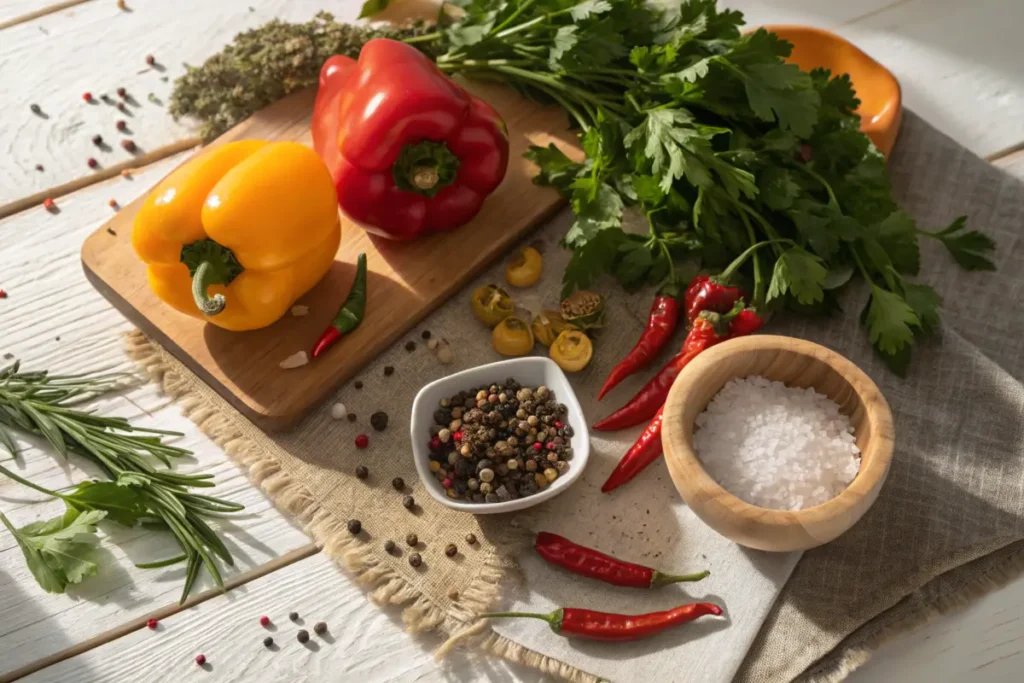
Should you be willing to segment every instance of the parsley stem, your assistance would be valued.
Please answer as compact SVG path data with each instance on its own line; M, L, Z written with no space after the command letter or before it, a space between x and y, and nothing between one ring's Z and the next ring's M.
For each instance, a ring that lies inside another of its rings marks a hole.
M765 307L765 284L761 268L759 254L753 253L754 288L753 305L754 309L763 311ZM752 247L757 244L755 233L749 219L745 214L741 213L740 217L747 231Z
M825 189L829 197L829 203L835 210L841 213L841 208L832 188L828 182L821 175L804 164L797 164L802 170L820 183Z
M486 64L487 68L526 80L544 84L557 89L582 100L589 100L593 103L604 107L621 115L625 114L624 108L620 105L610 101L606 98L591 94L581 89L567 85L558 79L518 68L514 66L498 64L498 65Z
M442 37L442 33L439 31L436 32L403 38L401 42L408 44L427 42L438 40Z
M527 9L533 4L535 0L526 0L513 12L503 21L498 25L491 29L488 35L492 35L505 29Z
M875 284L859 255L858 250L852 246L850 250L854 258L856 264L862 276L868 284L874 288Z
M768 221L758 212L739 200L733 199L733 203L740 209L748 214L758 222L773 243L773 249L777 255L781 255L782 251L778 244L782 240Z
M500 39L520 32L526 30L560 15L570 12L573 8L571 7L538 16L531 20L493 34L493 37ZM544 29L550 29L554 26L548 26Z

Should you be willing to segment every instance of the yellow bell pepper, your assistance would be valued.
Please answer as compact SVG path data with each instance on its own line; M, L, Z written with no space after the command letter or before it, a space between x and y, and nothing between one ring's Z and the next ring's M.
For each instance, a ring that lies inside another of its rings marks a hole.
M181 312L229 330L251 330L268 326L285 314L297 298L311 289L329 271L340 242L340 226L335 187L329 172L313 150L298 143L246 140L213 147L178 168L156 186L135 216L131 243L140 259L147 264L149 285L159 298Z

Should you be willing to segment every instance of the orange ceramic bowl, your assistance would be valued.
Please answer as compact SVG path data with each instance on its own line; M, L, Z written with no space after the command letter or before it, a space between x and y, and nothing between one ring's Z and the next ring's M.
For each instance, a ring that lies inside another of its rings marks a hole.
M887 158L896 139L902 115L901 92L896 78L885 67L844 38L830 32L813 27L793 25L770 25L763 28L778 35L793 44L792 54L788 60L805 70L821 67L829 69L835 74L848 73L861 103L857 111L861 118L861 129Z

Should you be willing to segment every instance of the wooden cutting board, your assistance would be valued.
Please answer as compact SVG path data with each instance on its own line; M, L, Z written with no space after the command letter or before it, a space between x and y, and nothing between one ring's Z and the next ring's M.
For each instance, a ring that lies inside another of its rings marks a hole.
M580 157L573 132L567 131L567 119L560 109L540 106L501 86L471 84L466 87L492 104L507 122L510 140L510 165L502 185L487 199L478 217L456 231L399 244L369 234L343 218L341 243L332 269L319 284L296 303L309 306L309 315L297 318L289 314L270 327L250 332L231 332L184 315L161 302L148 287L144 265L136 257L129 241L133 219L144 197L127 206L86 240L81 253L86 277L128 319L175 356L257 426L271 431L293 427L306 413L419 322L457 290L563 204L556 191L532 184L535 167L521 157L530 144L546 145L553 142ZM294 370L281 370L278 363L298 350L308 351L335 314L351 284L358 253L368 253L368 301L365 322L322 357ZM311 146L310 117L316 93L309 91L295 94L263 110L217 139L212 145L248 138L295 140Z

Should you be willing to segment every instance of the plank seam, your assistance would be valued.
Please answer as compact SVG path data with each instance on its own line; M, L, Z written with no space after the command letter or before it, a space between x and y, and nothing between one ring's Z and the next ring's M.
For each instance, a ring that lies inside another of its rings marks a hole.
M8 28L31 21L36 19L86 2L90 2L92 0L65 0L64 2L60 2L13 18L0 23L0 30Z

